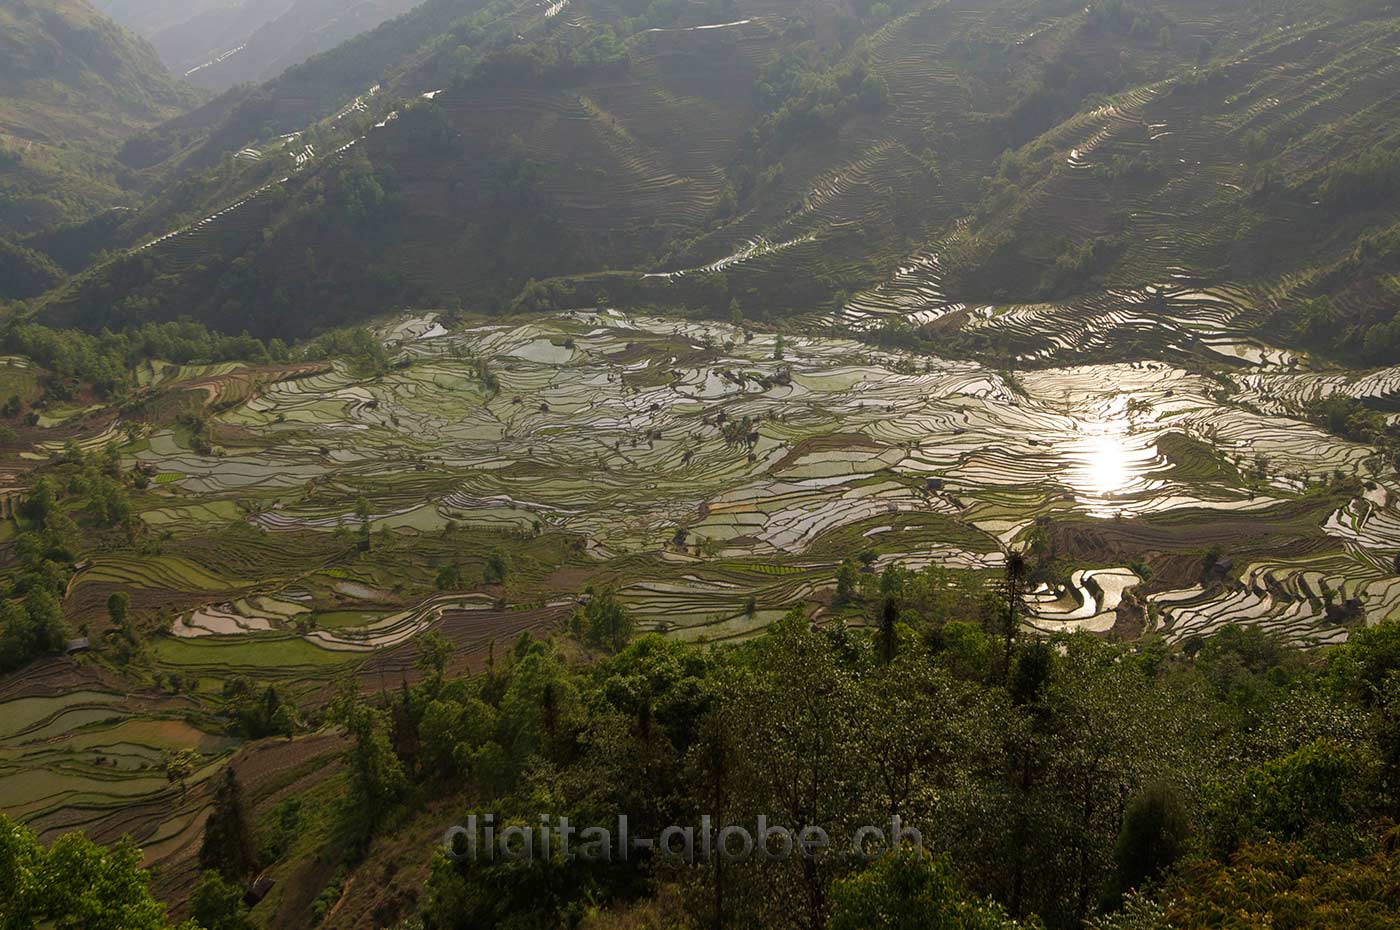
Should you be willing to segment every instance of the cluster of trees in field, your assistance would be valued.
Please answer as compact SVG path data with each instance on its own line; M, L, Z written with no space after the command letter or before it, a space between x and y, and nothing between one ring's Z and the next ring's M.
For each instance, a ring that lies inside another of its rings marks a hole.
M306 352L308 356L322 358L344 358L368 373L382 373L388 369L390 362L389 355L382 341L364 327L352 327L347 329L332 330L322 334L308 346Z
M290 737L297 731L301 721L296 706L282 697L275 686L257 687L247 676L236 676L226 681L223 689L224 711L232 720L231 731L252 740L275 735Z
M1335 209L1372 208L1400 195L1400 155L1391 144L1375 145L1354 157L1332 164L1317 189L1324 204Z
M735 648L705 649L651 635L631 640L626 608L605 592L580 609L574 632L609 653L587 666L565 660L571 650L524 635L475 674L451 675L453 643L433 632L420 639L420 681L369 697L349 678L324 713L347 733L345 797L331 818L340 883L371 855L372 841L434 805L460 822L470 813L494 815L496 828L536 825L538 815L566 816L575 827L610 826L625 812L633 836L654 837L669 825L728 824L823 828L833 844L814 856L686 863L641 850L605 861L538 855L529 861L435 856L426 882L402 928L753 927L816 930L1083 928L1094 930L1203 930L1223 925L1400 927L1393 878L1400 866L1400 623L1357 630L1345 646L1309 653L1284 645L1257 628L1226 627L1210 638L1122 645L1084 634L1038 638L1016 635L1017 595L1034 568L1017 558L1002 585L928 570L844 571L846 614L869 612L869 628L813 625L799 606L760 637ZM62 926L97 869L114 890L85 926L166 928L128 846L106 851L74 836L45 851L24 829L0 820L0 869L21 876L0 886L0 901L38 926ZM258 830L231 769L219 778L199 860L204 871L192 895L193 926L237 930L253 926L240 895L252 875L286 854L307 813L285 803ZM225 695L249 736L290 733L297 723L280 696L243 683ZM889 825L892 816L919 831L923 845L848 854L859 827Z
M6 327L0 335L0 344L6 352L26 356L50 372L48 392L62 400L72 396L81 386L88 386L104 397L120 396L130 386L132 370L146 359L179 363L241 361L264 363L287 360L290 349L278 338L266 343L247 334L234 336L215 332L193 321L163 323L147 323L116 332L105 330L96 335L75 329L54 328L42 324L21 322Z
M889 88L883 79L868 67L867 54L859 43L846 55L837 50L823 52L812 40L774 54L761 68L754 88L763 117L749 135L743 154L728 171L735 205L775 183L782 173L782 156L800 142L828 137L856 113L878 111L888 104Z
M1307 409L1308 419L1335 435L1360 443L1370 444L1382 448L1393 447L1400 443L1400 431L1391 425L1384 413L1368 408L1361 400L1343 395L1337 394L1313 401Z
M610 26L599 29L554 30L546 40L507 45L484 56L469 76L462 79L461 86L563 86L583 79L626 72L631 63L627 48Z
M846 117L857 110L876 111L888 102L888 88L882 78L868 67L864 52L859 50L840 62L814 66L808 57L796 50L790 53L779 54L762 69L757 87L760 101L771 113L759 131L761 141L780 149L805 134L831 131Z
M96 534L114 534L130 542L137 533L129 490L136 477L123 471L115 444L92 456L70 443L59 467L38 479L29 490L21 509L22 525L12 545L12 569L0 594L0 672L19 668L40 655L62 651L71 632L59 607L83 544L80 521ZM117 637L131 634L123 601L112 615Z
M1296 301L1277 313L1278 323L1303 346L1330 355L1372 364L1393 364L1400 359L1400 314L1388 315L1383 308L1378 317L1357 317L1326 296ZM1400 256L1400 231L1392 231L1378 236L1363 238L1355 250L1329 273L1329 277L1341 278L1350 274L1357 278L1372 275Z
M1302 926L1323 926L1332 914L1376 914L1390 893L1369 883L1400 864L1385 831L1400 811L1400 624L1359 631L1349 645L1322 653L1297 652L1256 629L1231 628L1179 648L1154 640L1127 647L1082 634L1039 639L1007 635L1010 604L1002 586L958 582L935 568L921 574L893 569L868 584L849 584L848 598L865 598L874 632L839 625L816 629L798 607L756 641L717 652L646 635L590 668L570 666L556 646L524 637L478 675L448 676L451 643L433 636L423 642L424 680L375 701L348 685L330 713L353 738L346 756L351 791L342 815L366 838L446 794L460 799L461 815L493 813L499 829L550 813L578 825L603 824L624 811L638 837L709 814L721 823L821 826L833 837L851 837L858 826L901 820L920 829L928 854L907 850L870 865L834 851L816 858L685 865L644 853L623 862L469 861L438 855L414 919L429 928L569 926L608 901L625 927L627 909L676 906L676 925L772 928L988 927L1206 928L1231 912L1261 923L1286 910Z
M1086 23L1089 27L1136 38L1161 38L1163 29L1170 31L1171 21L1166 15L1145 6L1118 0L1099 0L1087 7Z
M1378 454L1365 462L1374 475L1384 462L1394 466L1400 463L1400 428L1390 422L1385 413L1371 408L1358 399L1338 394L1316 400L1309 404L1305 412L1310 421L1331 433L1348 440L1373 446Z

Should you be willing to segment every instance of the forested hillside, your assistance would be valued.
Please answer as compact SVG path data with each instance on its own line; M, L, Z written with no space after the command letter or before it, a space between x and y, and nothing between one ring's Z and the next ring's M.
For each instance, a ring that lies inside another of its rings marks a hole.
M12 237L66 222L79 221L108 206L138 204L129 173L113 158L123 138L170 117L194 102L196 95L170 77L150 46L98 14L83 0L5 0L0 5L0 237ZM28 296L23 291L0 281L0 297Z
M0 0L0 928L23 930L1400 930L1400 3L1367 0L100 0L176 62L78 0ZM639 842L608 858L506 854L527 827L614 829L622 814ZM453 825L498 829L500 855L473 859ZM757 833L753 857L733 856L704 824ZM704 846L688 860L667 855L689 830Z
M189 20L223 9L236 8L247 5L225 0L95 0L94 6L120 24L140 35L150 36ZM291 0L275 0L285 6Z
M1215 3L1030 0L793 6L759 1L645 5L591 0L552 5L434 1L251 94L229 97L128 149L133 165L163 161L205 173L125 225L126 244L138 245L260 191L235 212L103 268L47 303L55 319L117 322L192 312L217 326L302 332L398 303L493 308L547 306L567 292L722 311L734 300L778 316L823 314L834 323L872 330L913 321L970 352L1008 343L1029 358L1046 357L1045 334L1067 324L1079 330L1047 355L1089 351L1112 330L1148 342L1170 329L1193 341L1162 289L1230 288L1217 322L1242 333L1271 327L1320 352L1379 361L1395 357L1395 143L1400 125L1391 105L1398 23L1385 5ZM291 173L227 155L303 127L337 142ZM1159 311L1140 326L1112 309L1124 299ZM319 121L347 102L376 119ZM129 299L120 310L95 306L114 285ZM527 290L530 279L561 279ZM309 260L324 274L299 273Z
M178 177L208 171L229 155L258 153L290 134L327 132L353 138L368 127L366 99L389 89L411 95L416 84L401 82L402 73L433 48L451 41L456 32L468 30L473 22L495 23L493 35L505 33L506 23L496 23L492 6L480 0L427 0L403 16L383 24L297 66L262 85L233 88L203 106L135 138L123 149L122 160L131 167ZM165 205L155 207L150 222L167 220ZM213 196L207 189L196 188L206 197Z
M124 117L154 119L191 100L165 72L148 45L106 20L81 0L7 0L0 8L4 30L0 34L4 56L0 61L0 93L6 101L6 121L10 130L28 129L36 135L53 135L63 138L91 138L110 128L104 121Z

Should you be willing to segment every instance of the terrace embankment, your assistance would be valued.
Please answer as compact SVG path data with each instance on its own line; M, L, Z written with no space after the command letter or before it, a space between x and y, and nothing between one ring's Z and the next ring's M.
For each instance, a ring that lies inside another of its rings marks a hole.
M1151 515L1129 520L1085 520L1081 518L1057 518L1046 523L1053 548L1063 557L1077 564L1124 564L1130 560L1143 560L1153 571L1153 578L1143 586L1143 594L1196 584L1210 571L1203 557L1213 550L1235 560L1271 554L1282 559L1300 559L1335 551L1335 541L1323 531L1322 524L1336 507L1337 500L1323 498L1311 501L1287 502L1269 510L1241 514L1210 512Z
M10 810L49 832L72 826L137 834L174 883L188 874L210 779L229 763L245 774L258 811L294 790L330 790L331 733L245 745L208 709L223 706L227 680L240 675L317 715L347 676L385 692L420 675L421 637L436 631L453 643L452 668L476 670L505 657L519 636L555 633L592 588L612 587L643 629L692 642L739 643L802 602L822 621L870 622L866 612L837 597L839 576L859 588L893 565L924 572L952 591L1001 578L1008 552L1030 546L1043 565L1026 620L1033 629L1190 638L1235 621L1265 626L1298 643L1332 642L1400 610L1393 558L1400 553L1400 482L1372 447L1326 433L1303 415L1317 398L1390 396L1394 372L1339 372L1266 346L1233 355L1235 400L1218 373L1159 361L1041 367L1011 375L980 363L871 347L852 339L602 310L449 325L432 312L396 318L376 329L393 363L373 370L342 361L281 377L233 367L151 373L159 391L224 400L205 409L205 433L157 420L118 430L110 421L84 437L95 450L110 441L151 480L131 498L142 547L113 538L75 575L63 608L100 636L110 593L124 590L151 637L145 667L164 689L134 688L74 660L48 662L9 680L0 696L12 729L0 742L24 750L24 764L0 762ZM269 907L294 913L331 878L311 870ZM165 779L165 759L193 747L199 764L182 786Z
M318 612L353 609L357 591L380 591L378 609L404 612L365 618L363 630L314 630L255 606L232 611L307 641L314 651L395 649L375 660L388 675L407 672L417 633L441 623L474 662L492 640L558 622L586 579L610 579L648 625L690 638L733 639L761 628L773 612L832 588L839 559L868 548L878 561L995 572L1005 552L1047 519L1060 560L1096 572L1143 561L1155 574L1137 593L1145 596L1195 584L1206 552L1218 548L1239 560L1269 553L1303 561L1349 559L1346 532L1324 528L1353 492L1336 474L1361 476L1375 454L1278 410L1224 401L1217 379L1162 362L1044 368L1011 378L978 363L912 356L825 337L786 336L711 323L659 319L607 311L444 330L431 315L396 321L382 331L400 362L382 375L360 376L342 364L298 379L264 382L247 401L214 414L215 427L237 430L240 445L214 457L186 447L177 433L155 431L134 458L161 476L159 518L174 529L189 519L175 501L237 502L251 525L271 532L245 535L259 558L229 574L261 597L303 605L314 629ZM522 553L511 580L464 610L433 592L435 573L470 553L457 576L466 584L494 547ZM1248 376L1255 395L1298 380L1301 360L1260 350ZM1307 393L1352 390L1352 381L1318 377ZM350 547L352 533L370 534L384 545ZM1377 565L1358 555L1357 576L1374 579Z

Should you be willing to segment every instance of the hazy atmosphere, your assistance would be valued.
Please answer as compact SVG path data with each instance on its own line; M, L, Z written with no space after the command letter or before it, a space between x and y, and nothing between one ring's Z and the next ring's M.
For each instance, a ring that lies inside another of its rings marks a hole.
M320 0L0 0L0 928L34 930L1400 930L1400 4L1391 0Z

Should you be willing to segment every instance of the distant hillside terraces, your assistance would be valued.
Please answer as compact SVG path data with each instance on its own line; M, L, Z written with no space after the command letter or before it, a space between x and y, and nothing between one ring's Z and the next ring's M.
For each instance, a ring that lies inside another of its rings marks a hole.
M216 326L296 336L405 303L539 311L608 300L807 321L1036 365L1101 352L1185 351L1266 329L1321 353L1380 362L1400 357L1396 275L1400 270L1400 113L1395 107L1400 27L1393 6L1341 7L1319 0L1288 10L1245 2L1097 0L1087 6L1062 0L926 0L797 8L768 0L721 0L664 7L621 0L432 1L243 97L211 104L202 129L184 120L141 139L149 158L205 169L203 184L124 223L131 252L43 301L55 319L110 326L190 312Z

